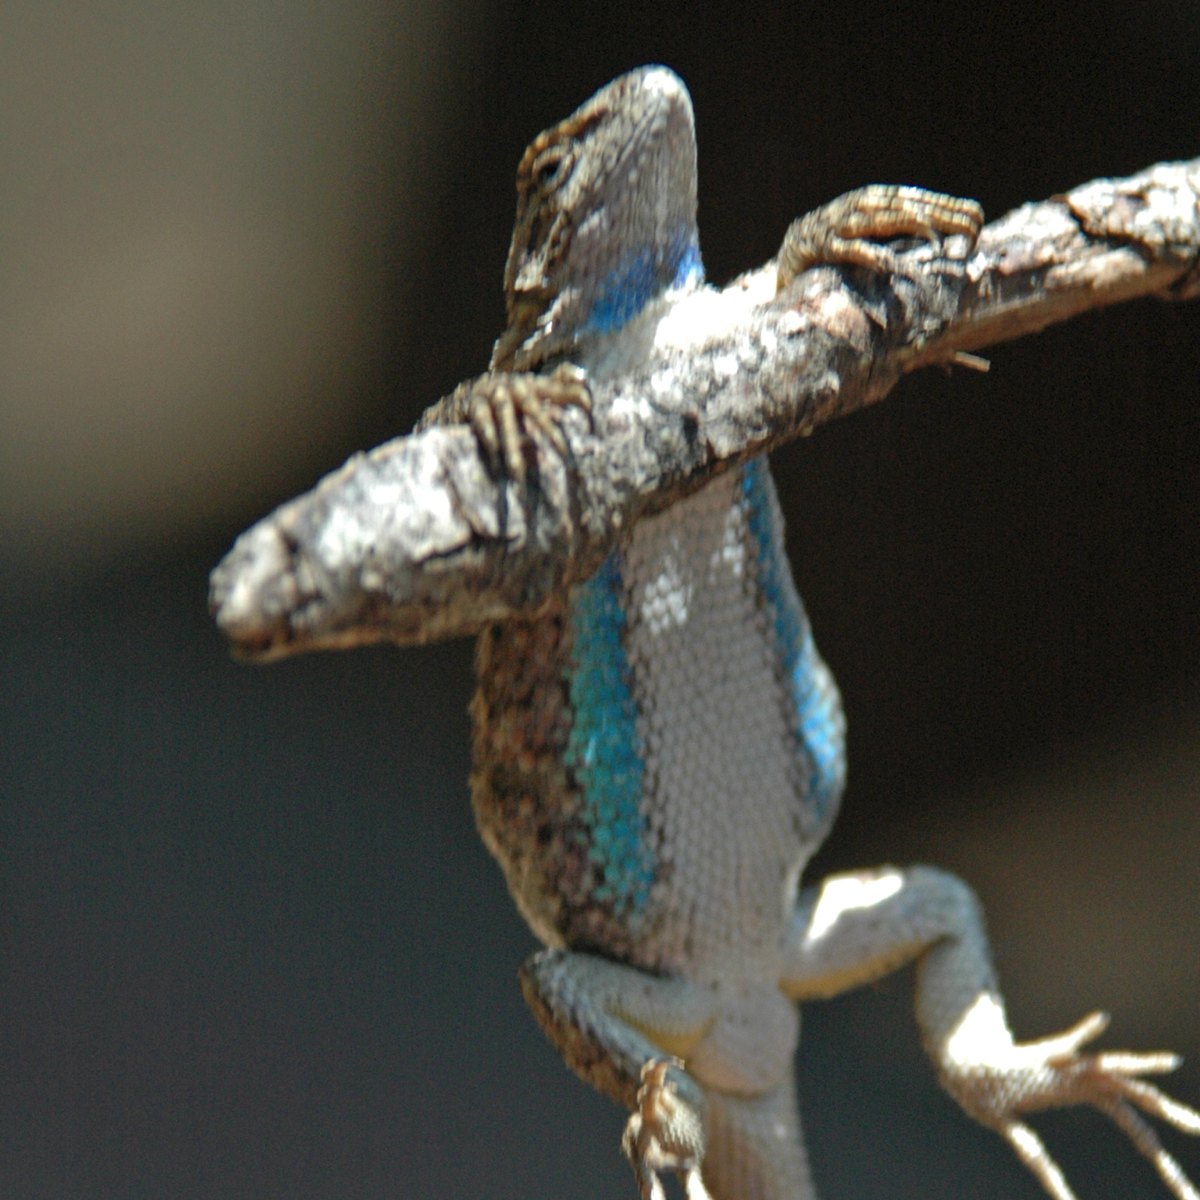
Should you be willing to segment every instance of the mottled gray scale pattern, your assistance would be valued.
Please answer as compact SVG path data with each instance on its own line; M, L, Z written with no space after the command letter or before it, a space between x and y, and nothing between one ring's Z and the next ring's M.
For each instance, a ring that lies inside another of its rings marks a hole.
M884 867L836 875L797 892L799 873L830 828L844 779L843 724L835 684L813 649L786 563L776 494L760 462L731 472L627 531L595 579L567 590L551 612L494 626L479 639L473 794L479 827L532 931L549 947L526 961L520 981L538 1021L574 1071L634 1111L625 1143L644 1196L658 1195L656 1173L674 1169L697 1198L702 1174L712 1200L814 1200L791 1080L800 1025L795 1002L835 995L917 959L915 1011L923 1043L945 1088L969 1114L1006 1137L1052 1196L1072 1195L1024 1116L1058 1105L1089 1104L1114 1118L1178 1200L1200 1196L1136 1109L1185 1131L1200 1134L1200 1113L1172 1101L1146 1079L1170 1067L1170 1056L1084 1050L1105 1024L1097 1014L1057 1037L1018 1043L1008 1025L977 900L959 879L930 867ZM505 276L509 326L496 344L492 372L428 417L501 430L501 466L546 450L535 437L564 402L561 382L541 374L566 359L590 382L640 369L675 295L699 286L694 142L690 102L681 81L665 68L642 68L618 79L531 145L520 167L518 216ZM899 269L895 253L878 243L901 234L975 236L981 217L977 204L909 188L865 188L841 198L796 223L781 253L779 285L812 263L839 262L882 273ZM638 1098L639 1073L656 1063L646 1100ZM691 1132L681 1145L672 1111Z
M474 729L472 795L477 824L485 844L503 868L508 887L524 918L545 945L605 950L612 954L632 953L629 929L609 904L599 900L601 875L590 855L590 835L578 782L564 762L572 715L566 681L571 645L565 607L531 622L516 622L494 626L481 636L477 652L478 687L471 707Z

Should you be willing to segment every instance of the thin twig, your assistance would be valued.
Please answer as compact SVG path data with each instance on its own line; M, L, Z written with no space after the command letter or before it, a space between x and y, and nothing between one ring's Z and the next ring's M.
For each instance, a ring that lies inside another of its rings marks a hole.
M218 623L242 655L259 658L386 639L409 643L474 632L489 621L537 609L568 582L591 571L627 523L689 492L726 467L884 397L904 373L927 365L980 364L969 352L1027 334L1080 313L1144 295L1179 301L1200 295L1200 165L1197 161L1158 165L1125 180L1102 180L1013 212L985 228L975 249L921 246L906 253L907 274L885 279L823 267L805 273L777 297L772 263L719 290L707 289L642 319L648 352L638 369L593 386L594 428L581 412L564 414L569 456L544 456L541 474L523 487L493 479L468 428L435 427L355 456L337 471L245 532L212 575L211 604Z

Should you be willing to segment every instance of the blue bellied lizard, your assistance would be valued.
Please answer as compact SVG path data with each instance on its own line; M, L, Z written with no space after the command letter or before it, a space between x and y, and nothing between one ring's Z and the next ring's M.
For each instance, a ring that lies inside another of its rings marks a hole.
M833 824L844 784L844 724L837 689L815 646L784 555L781 516L765 458L757 457L630 527L593 577L574 584L536 616L497 622L478 639L472 790L478 825L526 921L547 947L524 964L521 986L542 1027L578 1075L633 1110L623 1142L644 1197L661 1196L660 1171L678 1171L691 1194L727 1200L797 1200L814 1195L793 1092L799 1000L829 996L917 960L916 1011L923 1040L944 1085L970 1115L1001 1133L1054 1197L1073 1194L1024 1116L1048 1107L1088 1103L1107 1113L1153 1163L1174 1196L1195 1200L1198 1194L1136 1109L1199 1133L1200 1117L1141 1078L1173 1068L1174 1055L1081 1051L1106 1023L1097 1013L1057 1037L1016 1043L1007 1023L976 898L958 878L926 866L846 873L800 889L800 873ZM592 414L588 384L637 361L671 301L704 285L697 230L695 144L690 100L680 79L657 66L623 75L530 145L517 169L518 211L504 278L508 321L486 373L430 409L422 423L470 422L498 472L534 487L545 455L567 453L558 425L570 407L585 409L599 436L620 413ZM977 204L914 189L865 187L794 223L776 261L780 290L811 264L834 262L881 273L898 269L887 239L961 237L969 249L982 219Z
M817 653L784 556L781 517L762 448L885 393L901 369L971 359L960 352L1012 332L1000 317L1031 290L1036 324L1052 319L1037 279L1088 290L1094 275L1046 270L1091 188L1051 201L1049 226L976 243L978 205L912 188L869 186L834 201L792 225L775 262L717 291L704 285L696 229L695 141L688 93L670 70L648 67L618 79L530 146L518 170L518 214L504 280L508 319L486 374L463 385L425 414L422 432L359 457L244 535L213 576L212 608L241 651L257 658L368 640L422 641L480 629L472 789L478 824L526 920L547 947L523 966L522 989L551 1040L578 1074L632 1110L622 1141L645 1198L662 1196L661 1173L679 1172L692 1200L801 1200L813 1196L793 1090L799 1000L836 994L915 960L917 1024L943 1085L973 1117L1002 1134L1054 1197L1072 1193L1024 1117L1046 1107L1089 1103L1114 1119L1180 1200L1200 1198L1140 1113L1200 1133L1200 1117L1141 1078L1173 1069L1173 1054L1083 1053L1106 1019L1096 1013L1058 1037L1017 1044L1008 1027L975 897L959 879L928 867L850 872L801 889L799 876L833 823L844 783L843 719L835 684ZM1195 294L1194 265L1170 231L1194 228L1194 188L1185 174L1159 169L1113 188L1092 250L1131 236L1143 210L1179 215L1131 258ZM963 311L995 321L986 336L927 347Z

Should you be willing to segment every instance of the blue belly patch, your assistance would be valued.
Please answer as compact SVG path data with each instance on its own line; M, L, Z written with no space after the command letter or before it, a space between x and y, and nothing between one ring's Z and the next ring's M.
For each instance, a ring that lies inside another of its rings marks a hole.
M613 551L595 576L575 589L570 617L572 642L567 681L574 720L564 757L580 788L583 822L587 831L587 855L601 882L594 890L595 898L627 914L645 911L654 877L654 857L645 839L641 805L644 782L644 766L637 726L637 715L623 640L626 621L618 553Z

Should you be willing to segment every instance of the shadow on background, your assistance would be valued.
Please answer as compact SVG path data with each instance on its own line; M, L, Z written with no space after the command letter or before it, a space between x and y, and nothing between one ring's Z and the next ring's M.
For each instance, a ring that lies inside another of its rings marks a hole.
M622 1114L569 1077L522 1008L513 972L532 946L473 830L465 786L469 645L317 656L261 670L234 665L204 612L207 572L240 529L355 451L408 428L420 409L484 363L501 321L500 276L513 207L512 172L525 142L621 69L657 59L682 72L697 104L705 259L716 282L772 255L791 217L868 179L918 183L980 198L991 216L1091 178L1197 154L1196 8L1171 2L1109 12L1080 4L798 5L704 16L685 7L522 8L417 4L218 8L121 4L48 9L13 3L0 18L3 279L0 283L0 532L5 578L0 645L0 1196L11 1197L632 1196L617 1144ZM1191 1057L1172 1087L1200 1102L1200 914L1198 509L1200 308L1145 303L1092 316L992 353L992 374L910 378L887 403L776 456L796 573L852 722L850 788L842 820L817 869L927 859L960 872L983 897L1018 1032L1036 1036L1099 1006L1115 1011L1112 1045L1173 1046ZM997 1138L971 1126L938 1091L916 1041L905 974L872 992L805 1010L803 1104L824 1197L1038 1196ZM1081 1196L1156 1195L1153 1175L1094 1115L1070 1113L1040 1123ZM1169 1143L1200 1176L1200 1147Z

